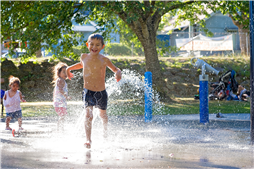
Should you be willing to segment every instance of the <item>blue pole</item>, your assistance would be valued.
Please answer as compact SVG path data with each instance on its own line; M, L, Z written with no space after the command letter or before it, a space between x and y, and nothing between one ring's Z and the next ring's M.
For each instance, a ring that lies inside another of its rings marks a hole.
M253 7L254 9L254 5L253 1L249 1L249 6L250 28L250 73L250 89L251 87L250 94L250 100L251 98L250 105L250 128L251 144L254 145L254 29L253 20L254 12Z
M199 78L199 84L200 88L199 89L200 105L200 123L208 123L209 121L209 113L208 96L208 75L200 75Z
M145 93L144 91L145 95L145 122L149 122L152 121L152 102L153 104L152 97L152 73L150 72L145 72Z

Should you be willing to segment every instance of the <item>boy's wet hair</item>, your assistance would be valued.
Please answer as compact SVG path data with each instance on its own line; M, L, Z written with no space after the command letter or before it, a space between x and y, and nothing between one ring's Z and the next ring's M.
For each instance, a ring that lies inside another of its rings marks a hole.
M19 78L18 77L10 76L9 79L9 86L10 86L15 83L19 85L21 84L19 83L21 83Z
M102 35L98 34L91 34L88 38L88 42L87 40L88 44L91 39L96 39L101 40L103 46L104 44L104 40Z

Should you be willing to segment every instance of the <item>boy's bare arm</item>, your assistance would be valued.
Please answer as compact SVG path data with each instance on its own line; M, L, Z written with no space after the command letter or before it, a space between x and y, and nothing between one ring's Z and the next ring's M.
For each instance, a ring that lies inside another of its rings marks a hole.
M77 63L73 65L69 66L66 68L67 76L69 79L73 78L73 74L69 71L74 70L82 69L83 67L80 61L79 63Z
M71 71L72 70L77 70L83 68L82 64L81 63L80 61L79 63L77 63L73 65L67 67L67 70Z
M113 64L110 60L110 59L107 58L107 62L106 60L107 64L107 65L111 70L112 71L115 73L115 78L117 81L117 82L121 80L121 70Z
M86 55L87 54L81 54L80 62L73 65L69 66L66 68L67 76L71 81L71 78L73 78L73 74L69 71L74 70L82 69L83 68L83 64L81 63L83 59Z

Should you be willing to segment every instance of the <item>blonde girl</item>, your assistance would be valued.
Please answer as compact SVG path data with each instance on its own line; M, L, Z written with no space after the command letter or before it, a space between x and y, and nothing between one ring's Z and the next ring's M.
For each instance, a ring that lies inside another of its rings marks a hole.
M55 109L55 110L59 117L57 127L58 132L59 130L59 129L63 130L63 125L65 118L65 117L67 114L67 99L69 99L68 95L68 91L67 84L65 80L67 78L66 67L67 69L67 64L62 62L59 62L58 64L54 66L53 73L54 74L53 78L53 82L52 82L54 86L53 97L53 105Z
M19 130L23 130L22 125L22 113L20 103L21 101L25 102L25 101L22 96L22 93L18 90L20 86L20 79L16 77L12 76L10 76L9 79L9 84L10 90L6 91L4 96L3 99L3 103L5 107L6 115L6 130L12 130L9 125L11 119L14 118L18 118Z

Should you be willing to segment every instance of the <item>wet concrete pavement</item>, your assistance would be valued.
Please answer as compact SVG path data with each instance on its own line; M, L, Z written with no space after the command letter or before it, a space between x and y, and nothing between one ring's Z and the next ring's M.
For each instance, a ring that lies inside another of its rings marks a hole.
M84 148L85 135L82 125L80 130L77 130L77 125L78 119L69 119L64 126L66 130L62 133L56 132L56 120L50 120L46 118L38 119L23 119L23 127L29 131L44 131L39 133L29 133L25 136L13 137L11 132L5 131L5 123L1 122L0 128L1 136L1 167L4 168L234 168L254 168L254 146L250 144L250 114L224 114L225 118L216 118L215 113L209 116L210 121L208 125L199 124L199 114L194 115L175 115L153 116L153 121L145 124L143 116L109 116L109 137L105 141L102 136L102 124L99 118L95 119L92 131L92 148L88 149ZM15 120L10 126L17 129L18 124Z

